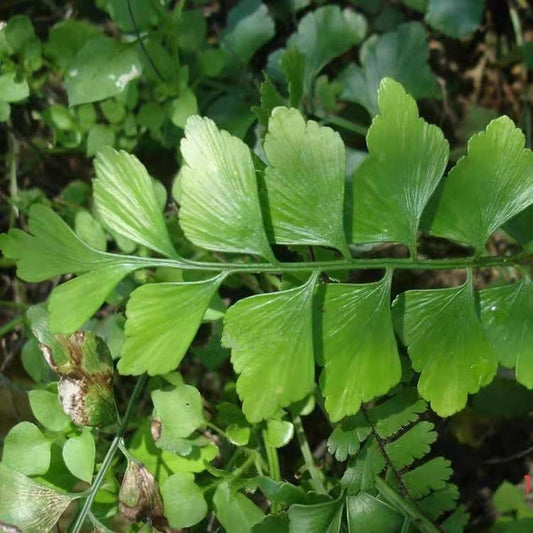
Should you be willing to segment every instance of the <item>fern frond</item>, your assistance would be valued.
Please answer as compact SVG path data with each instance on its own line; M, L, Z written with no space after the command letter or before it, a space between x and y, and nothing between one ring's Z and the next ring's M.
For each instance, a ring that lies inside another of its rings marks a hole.
M427 403L419 399L415 388L405 388L373 408L365 407L355 416L345 420L335 428L328 442L329 450L341 461L351 456L341 483L347 494L352 495L368 493L382 498L402 512L407 508L431 522L457 507L456 501L459 495L457 487L448 481L452 473L451 462L442 457L426 458L437 435L434 425L430 421L420 419L427 409ZM393 499L402 497L407 505L402 510L390 497L390 490L394 491ZM383 491L383 483L376 483L376 476L383 477L389 489Z

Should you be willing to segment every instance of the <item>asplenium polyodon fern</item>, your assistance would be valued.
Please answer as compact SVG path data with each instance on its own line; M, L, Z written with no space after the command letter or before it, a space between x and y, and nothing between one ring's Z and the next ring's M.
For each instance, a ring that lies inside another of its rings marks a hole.
M232 349L231 360L239 376L237 386L247 418L255 423L311 393L315 382L315 355L322 366L321 387L332 422L356 413L362 403L384 394L400 381L400 363L395 331L406 345L415 371L420 372L419 392L439 415L450 415L464 407L468 396L492 380L498 363L517 367L517 380L529 387L533 387L533 312L532 285L526 269L531 255L497 257L485 255L485 245L491 234L533 203L533 154L524 147L524 136L507 117L501 117L469 141L468 152L443 179L449 147L440 130L419 117L415 101L392 79L383 80L378 96L380 112L374 119L367 138L369 154L353 176L353 201L347 217L345 209L345 152L341 137L329 128L304 119L299 110L280 107L273 110L264 142L267 166L256 164L248 147L206 118L191 117L181 146L184 162L176 191L181 227L190 241L205 249L242 254L240 260L224 263L197 262L180 258L174 249L149 174L134 156L109 149L100 152L95 163L94 202L111 230L165 257L139 257L99 252L86 244L49 208L38 205L32 208L28 233L13 229L0 240L4 255L17 260L19 277L30 282L65 274L78 275L52 291L49 303L51 330L56 333L73 333L98 309L119 281L134 270L161 266L214 273L202 281L147 284L134 291L127 306L126 341L118 367L121 374L163 374L176 368L194 337L211 300L224 278L236 272L309 272L308 279L302 285L275 293L261 294L238 301L226 314L222 343ZM390 283L395 268L472 268L488 266L516 266L524 276L512 286L485 289L480 293L481 315L470 273L464 285L447 289L406 291L390 306ZM422 221L429 233L471 246L475 255L460 259L424 260L417 257L417 237ZM338 260L308 263L277 262L271 244L323 246L337 250L343 257ZM364 259L351 257L350 243L397 242L410 249L410 259ZM320 283L319 272L340 270L387 267L383 280L370 284Z
M224 278L234 272L309 271L309 279L298 288L245 298L228 310L222 342L232 349L232 362L239 376L238 391L251 422L269 418L279 409L305 397L314 388L314 353L319 343L323 364L322 386L328 413L334 422L357 412L361 403L383 394L400 380L400 362L394 337L393 316L416 371L420 372L419 391L440 415L449 415L464 407L468 395L492 380L500 352L503 364L518 364L517 379L526 386L533 386L531 343L532 286L527 274L514 286L481 291L482 313L479 319L471 276L461 287L439 290L409 291L396 299L391 316L389 296L393 268L436 268L511 265L527 261L527 257L490 257L482 254L489 235L533 203L533 154L524 147L524 137L506 116L496 120L469 142L468 152L442 182L449 146L438 128L419 119L415 101L396 82L386 78L379 91L379 112L367 135L369 155L354 174L351 228L344 225L345 155L341 137L331 129L304 119L297 109L278 108L273 111L263 147L269 164L259 178L249 148L207 119L194 117L189 120L181 150L185 161L179 180L180 223L187 237L198 246L212 250L261 256L266 262L199 263L182 259L175 252L148 173L134 156L107 148L96 158L95 203L109 228L169 259L133 257L100 252L83 243L53 211L40 205L32 209L28 234L16 229L1 238L4 255L17 260L19 277L30 282L65 274L79 275L54 289L49 302L51 329L57 333L71 333L83 325L122 278L136 269L159 266L220 272L205 281L145 285L133 292L127 308L126 343L118 366L122 374L163 374L177 367L197 331L210 300ZM476 255L466 260L419 261L416 245L421 216L441 182L429 232L472 246ZM328 246L341 252L345 259L315 264L277 263L270 243ZM348 242L399 242L409 247L411 259L382 261L351 258ZM375 266L389 268L382 281L370 284L319 284L318 272ZM317 319L316 301L320 301L320 343L313 342L313 317ZM506 330L506 336L494 334L497 328Z

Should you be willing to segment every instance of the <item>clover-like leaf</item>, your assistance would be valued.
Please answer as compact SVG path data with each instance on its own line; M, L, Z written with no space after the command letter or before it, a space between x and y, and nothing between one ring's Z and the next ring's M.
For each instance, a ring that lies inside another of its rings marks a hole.
M216 420L218 425L224 428L224 431L230 441L237 446L242 446L247 444L251 435L251 428L240 408L234 404L227 402L220 402L217 406L217 415Z
M16 72L6 73L7 74L0 75L0 100L7 103L17 102L23 100L29 96L29 87L28 82L24 79L20 80L16 79Z
M329 246L337 249L349 256L343 227L344 179L346 162L344 145L339 134L328 127L323 127L314 121L306 121L298 110L279 107L272 112L264 145L269 164L265 172L265 182L268 198L269 216L276 244L305 244Z
M25 421L23 421L13 427L6 436L3 444L2 463L7 466L27 475L41 475L46 473L50 466L51 454L50 450L52 443L40 430L35 424Z
M231 533L242 533L249 532L254 525L264 518L264 512L242 493L232 490L228 483L223 481L218 486L213 497L213 502L215 509L215 515L226 532Z
M447 176L438 202L431 229L432 234L464 243L474 247L479 254L483 251L487 240L495 230L533 203L533 152L525 147L525 138L523 134L508 117L504 116L491 122L485 131L473 136L469 141L467 155L460 160Z
M256 254L272 261L274 257L265 232L259 200L258 187L255 170L249 148L239 139L224 131L219 131L212 120L195 116L188 119L185 129L185 137L181 143L181 149L185 162L180 174L180 222L185 234L194 244L212 250L231 252Z
M70 65L76 54L90 38L100 34L99 27L88 22L72 18L70 19L62 20L56 24L50 29L47 42L44 49L45 54L62 69L66 69Z
M312 84L317 74L332 60L363 40L366 33L367 25L365 18L361 15L349 9L341 10L339 6L333 5L327 5L319 8L305 15L299 22L297 32L288 40L288 47L296 47L305 57L304 89L307 95L311 92Z
M179 529L192 526L201 521L207 513L208 508L204 498L202 489L194 483L194 475L184 472L174 474L165 480L160 487L161 494L163 501L165 514L171 527L175 529Z
M481 319L487 336L494 346L500 362L505 367L515 368L516 378L518 382L529 388L533 388L533 282L525 276L519 282L509 285L485 289L480 292Z
M70 503L80 496L70 494L58 493L53 489L38 483L4 464L0 462L0 526L4 531L13 532L20 531L26 533L38 533L47 532L51 530Z
M63 447L63 458L68 469L73 475L82 480L90 483L93 475L95 463L95 442L92 433L85 428L80 435L68 439Z
M390 309L390 291L391 273L388 273L381 282L366 284L328 284L320 288L323 297L319 299L322 307L320 331L324 363L324 369L321 378L321 390L326 399L325 406L331 420L335 422L346 416L357 413L362 403L382 395L399 382L401 375L401 366L394 333Z
M91 102L99 101L119 94L124 91L129 82L139 77L142 71L142 66L135 48L132 44L122 43L114 39L101 35L97 35L87 41L82 48L78 51L70 64L65 81L70 106Z
M109 227L120 235L170 257L175 257L176 253L170 240L152 181L145 168L136 157L123 151L117 152L109 146L99 151L94 164L97 177L93 184L95 202L99 213Z
M205 422L203 414L201 395L195 387L182 383L170 390L156 390L152 392L152 399L154 406L154 410L152 422L153 436L157 446L162 449L176 452L180 447L180 440L189 436Z
M287 445L293 437L294 433L294 427L292 423L286 420L282 420L278 418L273 418L268 420L266 430L264 435L266 444L275 448L280 448Z
M126 339L118 366L119 373L138 375L146 371L151 375L168 373L176 368L187 351L200 325L212 297L224 276L222 275L208 280L188 283L174 282L144 285L133 292L127 305L126 313L128 318L125 328Z
M400 25L397 31L384 34L378 37L374 36L366 41L360 52L361 68L351 63L341 74L339 80L343 88L341 99L358 103L365 107L372 116L378 113L377 92L381 80L386 77L390 77L401 83L409 94L417 98L438 98L440 94L436 80L428 65L429 51L425 39L425 33L423 28L417 21Z
M230 307L226 315L222 343L232 349L231 358L235 371L240 375L237 382L237 391L243 403L243 411L250 422L257 422L274 416L279 409L304 398L314 387L314 363L312 329L312 298L318 273L315 273L300 287L271 294L261 294L243 299Z
M483 17L484 5L483 0L429 0L428 6L425 18L426 22L434 28L440 30L445 34L451 37L460 38L465 36L476 30L481 23Z
M412 290L402 294L395 300L394 305L399 325L398 330L407 346L414 370L421 373L418 385L418 389L422 397L430 401L433 410L441 416L448 416L462 409L466 404L468 394L476 393L483 385L489 384L495 374L497 366L497 357L484 332L476 312L472 283L471 279L461 286L447 289L427 290Z
M387 78L381 82L378 95L380 114L375 117L367 135L367 143L369 154L355 171L353 179L353 199L352 242L399 242L407 245L415 257L417 231L422 212L443 174L449 156L449 145L438 127L428 124L419 117L415 100L394 80Z
M130 34L140 30L146 30L158 23L159 19L157 8L150 2L143 0L128 0L126 3L121 0L99 0L98 7L106 11L111 19L122 32Z
M36 419L48 430L60 432L66 430L70 423L70 419L62 410L57 394L48 390L43 390L35 389L28 392L29 401L33 413ZM42 359L42 355L39 351L39 355Z
M184 441L184 445L180 451L183 455L158 448L154 441L157 428L150 420L145 418L134 435L128 449L133 456L144 464L155 477L160 484L171 475L178 472L187 472L192 473L203 472L206 468L206 464L213 460L218 454L218 449L213 443L202 437Z

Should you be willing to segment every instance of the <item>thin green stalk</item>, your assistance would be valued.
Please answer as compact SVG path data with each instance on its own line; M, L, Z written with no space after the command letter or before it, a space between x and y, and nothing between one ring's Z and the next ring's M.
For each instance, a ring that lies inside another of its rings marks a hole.
M233 471L230 475L235 478L239 478L245 471L253 465L255 464L256 457L254 453L249 453L247 459L237 468Z
M443 259L389 258L362 258L340 259L335 261L260 263L240 263L232 262L224 263L191 261L184 259L171 259L145 258L134 256L127 256L122 259L140 268L155 267L166 267L187 270L197 270L223 272L269 272L312 271L318 270L329 271L369 269L434 270L443 270L473 268L502 267L511 267L521 265L533 264L533 254L527 253L521 253L515 255L499 257L493 256L472 256L463 258ZM112 254L107 254L112 262L116 262L116 257Z
M206 427L207 427L211 429L217 433L229 442L231 442L230 438L228 436L223 430L213 423L209 421L205 422Z
M88 495L70 533L78 533L81 531L86 518L91 509L92 504L97 493L121 443L122 437L127 428L128 423L134 408L137 404L137 400L143 388L147 378L145 374L138 379L127 406L125 414L119 426L116 434L108 450L100 468L90 489Z
M323 483L321 474L316 466L311 452L302 421L300 416L293 416L293 423L296 435L307 470L311 478L311 484L317 493L328 494Z
M160 80L164 82L165 80L152 58L148 52L141 37L140 33L135 20L131 5L131 0L126 0L126 3L130 19L137 38L138 43L146 57L152 68Z
M262 432L268 464L270 476L274 481L281 481L281 474L280 469L279 460L276 448L268 444L267 440L266 429Z
M19 315L19 316L15 318L2 327L0 329L0 338L4 337L4 336L10 332L18 326L23 323L24 319L24 315Z
M268 464L270 478L275 481L281 481L281 474L277 449L268 443L267 434L266 430L262 430L262 435L266 453ZM274 514L281 511L280 504L276 502L271 502L271 510Z
M9 308L25 310L29 307L29 305L24 303L4 300L0 300L0 307L9 307Z
M18 194L17 172L19 149L19 142L13 133L8 130L8 142L9 158L8 156L9 189L10 199L13 200ZM9 228L13 227L15 220L19 216L18 208L13 205L11 208L9 219Z

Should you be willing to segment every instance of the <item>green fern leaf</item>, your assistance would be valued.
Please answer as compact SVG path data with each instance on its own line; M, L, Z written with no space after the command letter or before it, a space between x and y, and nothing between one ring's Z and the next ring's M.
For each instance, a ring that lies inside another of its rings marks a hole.
M98 310L115 286L129 273L139 267L136 262L117 255L109 254L95 250L82 241L57 214L47 207L38 204L31 207L29 222L30 235L14 228L7 234L0 236L0 246L5 256L17 260L17 275L26 281L38 281L69 273L84 274L54 289L50 299L50 328L55 333L72 333L78 329Z
M459 491L456 485L448 483L444 488L433 492L422 499L418 501L418 505L427 516L433 520L437 520L444 512L451 511L456 507L459 496Z
M533 252L533 205L531 205L509 220L502 228L514 239L519 242L526 251Z
M330 246L339 250L345 255L349 257L343 225L343 213L345 174L345 149L340 135L327 127L321 127L314 121L306 122L299 110L280 107L273 110L264 144L264 149L270 165L265 171L265 184L268 198L269 212L269 221L272 225L275 242L282 244L306 244Z
M229 11L227 20L227 24L221 44L233 64L237 58L238 67L242 67L247 64L257 50L275 36L275 25L273 20L266 5L258 0L242 0Z
M348 9L341 11L340 6L331 5L321 7L305 15L299 22L297 32L288 40L288 47L296 47L305 57L304 89L306 94L310 94L314 79L326 64L362 41L366 33L367 23L364 17Z
M180 173L181 194L177 199L181 206L180 213L180 222L185 234L194 244L207 249L220 251L257 254L271 261L274 259L263 225L263 216L260 208L258 188L255 170L249 148L239 139L224 131L219 131L212 120L195 116L188 119L185 129L185 137L180 144L185 164Z
M297 288L270 294L262 294L240 300L229 309L225 317L225 325L222 340L223 345L232 349L231 358L235 371L240 374L237 384L237 391L243 403L243 411L250 422L255 422L272 417L279 409L304 398L314 388L314 363L312 325L312 299L318 273L314 273L305 284Z
M115 264L82 275L62 284L53 290L49 300L50 320L50 328L53 333L69 334L81 328L86 321L98 310L112 291L125 276L133 270L138 267L126 264Z
M398 438L385 446L386 452L393 466L399 470L411 465L415 459L420 459L429 453L431 444L437 439L437 434L434 430L434 425L426 421L422 421L414 426Z
M430 0L425 19L430 26L452 37L461 38L475 31L481 23L483 18L484 6L483 0L467 0L442 2L441 0Z
M510 219L533 203L533 152L525 148L525 138L523 134L508 117L504 116L491 122L485 131L473 136L469 141L467 155L461 159L450 172L443 186L431 229L432 234L461 242L473 246L478 253L483 253L486 242L492 233Z
M321 388L326 400L325 405L331 420L335 422L358 411L361 404L385 393L400 381L401 373L401 366L392 324L390 309L390 286L391 276L389 272L381 282L361 285L328 284L321 288L317 300L321 302L322 314L321 332L324 369L321 378Z
M138 375L146 372L151 375L164 374L175 369L186 353L200 325L211 299L224 277L223 274L211 279L197 282L148 284L136 289L131 296L126 309L127 319L125 329L126 339L118 366L119 373Z
M22 531L29 533L39 533L51 530L65 510L78 496L71 494L62 494L29 478L5 465L0 462L0 523L8 529Z
M412 255L416 255L416 241L418 226L423 210L444 172L448 158L449 146L439 128L428 124L419 117L415 100L407 94L401 85L390 78L381 81L378 96L380 114L375 117L367 135L367 143L369 154L355 172L353 179L353 202L352 241L357 242L374 242L383 241L403 243L410 248Z
M306 56L296 47L289 47L283 54L280 59L280 67L284 74L287 81L290 107L298 108L304 92L304 77L306 62Z
M445 533L463 533L464 529L467 525L469 520L469 514L463 506L460 506L450 515L442 525L442 528Z
M405 473L402 477L403 482L412 498L418 499L424 497L432 491L441 490L446 486L446 482L452 474L451 462L441 457L436 457L419 466L415 469Z
M394 303L398 325L398 330L408 347L408 351L415 370L421 372L418 389L422 397L430 401L433 409L441 416L448 416L462 409L466 404L468 394L476 393L482 386L490 383L495 374L497 366L497 356L486 338L476 312L474 293L471 278L465 284L456 288L429 290L408 291L397 298Z
M25 281L36 282L69 273L79 274L112 264L116 264L117 260L112 255L93 249L78 237L60 217L50 208L36 203L30 208L29 227L29 234L15 228L0 236L0 247L5 257L17 260L17 275Z
M426 402L418 397L417 391L413 388L406 388L377 406L368 413L368 419L373 425L378 436L383 439L387 439L409 424L418 420L420 414L426 411L427 407Z
M356 415L351 417L347 417L338 425L334 429L328 440L328 449L329 453L333 454L338 461L345 461L349 456L354 455L360 450L360 442L364 442L371 431L371 427L360 412Z
M500 363L506 367L515 368L516 378L518 382L529 388L533 388L533 283L528 277L523 279L511 285L485 289L480 292L481 317L487 336L498 354Z
M93 184L95 202L99 213L110 228L121 236L147 247L169 257L176 257L177 255L171 242L152 181L145 168L134 156L123 151L118 152L110 147L105 147L98 153L94 163L95 170L97 177Z
M382 472L386 465L386 460L380 450L375 438L369 438L361 450L350 462L341 480L341 485L347 492L347 494L356 494L362 491L373 491L375 488L375 476Z
M397 31L378 36L374 35L367 40L361 48L360 55L361 67L351 64L341 73L339 80L343 88L341 95L342 99L360 104L367 109L370 115L378 114L377 94L380 83L383 78L390 77L401 83L411 95L417 98L438 98L440 93L436 80L427 62L429 57L429 50L425 40L425 30L419 22L411 22L400 25Z

